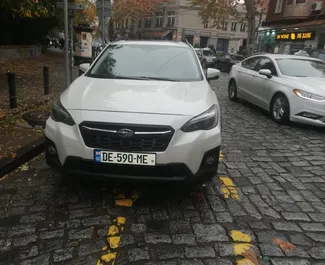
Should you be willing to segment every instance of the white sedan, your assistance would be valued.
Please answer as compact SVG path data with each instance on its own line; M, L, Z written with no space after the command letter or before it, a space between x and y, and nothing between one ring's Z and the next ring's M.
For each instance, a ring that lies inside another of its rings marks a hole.
M291 121L314 125L325 126L325 62L308 57L303 57L292 55L268 54L262 54L250 57L240 63L233 66L230 75L228 90L230 100L234 101L241 98L269 111L275 121L282 124Z
M47 121L45 130L46 140L46 158L48 165L61 169L65 172L81 175L100 176L122 179L130 179L164 181L177 181L201 179L215 176L218 166L221 138L221 119L219 102L208 81L219 77L220 71L208 68L206 77L195 52L191 46L183 42L153 41L118 41L110 43L90 66L85 64L80 67L85 73L73 82L54 105L51 116Z

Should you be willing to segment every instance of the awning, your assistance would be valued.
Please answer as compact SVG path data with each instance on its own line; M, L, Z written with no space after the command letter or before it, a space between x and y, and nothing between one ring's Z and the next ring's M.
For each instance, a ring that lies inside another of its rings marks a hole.
M162 38L165 37L172 32L172 30L168 30L166 31L147 31L142 34L146 37Z
M281 24L275 25L273 26L269 25L258 30L261 31L274 29L278 29L295 28L299 28L308 27L325 25L325 19L318 19L320 20L316 20L306 21L302 22L293 24L285 24L279 25Z

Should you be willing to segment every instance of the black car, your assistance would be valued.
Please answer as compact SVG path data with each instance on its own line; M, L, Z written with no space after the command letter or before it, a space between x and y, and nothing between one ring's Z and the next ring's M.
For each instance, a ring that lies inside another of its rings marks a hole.
M222 56L218 57L215 63L215 68L219 69L220 71L229 73L230 72L233 65L238 63L245 59L245 57L241 55L237 54L225 54Z

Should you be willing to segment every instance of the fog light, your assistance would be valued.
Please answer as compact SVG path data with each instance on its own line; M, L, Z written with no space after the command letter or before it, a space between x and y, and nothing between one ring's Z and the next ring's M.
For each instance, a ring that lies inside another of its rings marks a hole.
M304 112L300 113L300 115L306 118L315 119L317 119L321 117L320 115L315 114L307 112Z
M205 159L205 163L208 165L212 165L216 163L217 159L217 157L215 156L209 156Z
M49 146L48 149L47 148L49 154L52 155L56 155L57 153L56 148L52 146Z

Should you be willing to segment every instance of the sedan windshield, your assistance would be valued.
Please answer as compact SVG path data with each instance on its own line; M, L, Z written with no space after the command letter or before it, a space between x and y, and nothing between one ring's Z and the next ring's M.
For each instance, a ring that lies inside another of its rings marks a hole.
M99 59L90 70L87 76L96 78L119 79L153 80L180 81L198 81L203 79L200 70L199 65L193 51L186 47L179 47L163 45L129 44L116 44L108 46Z
M276 59L277 63L282 74L287 76L300 77L325 77L325 63L320 61L311 60L293 59Z

